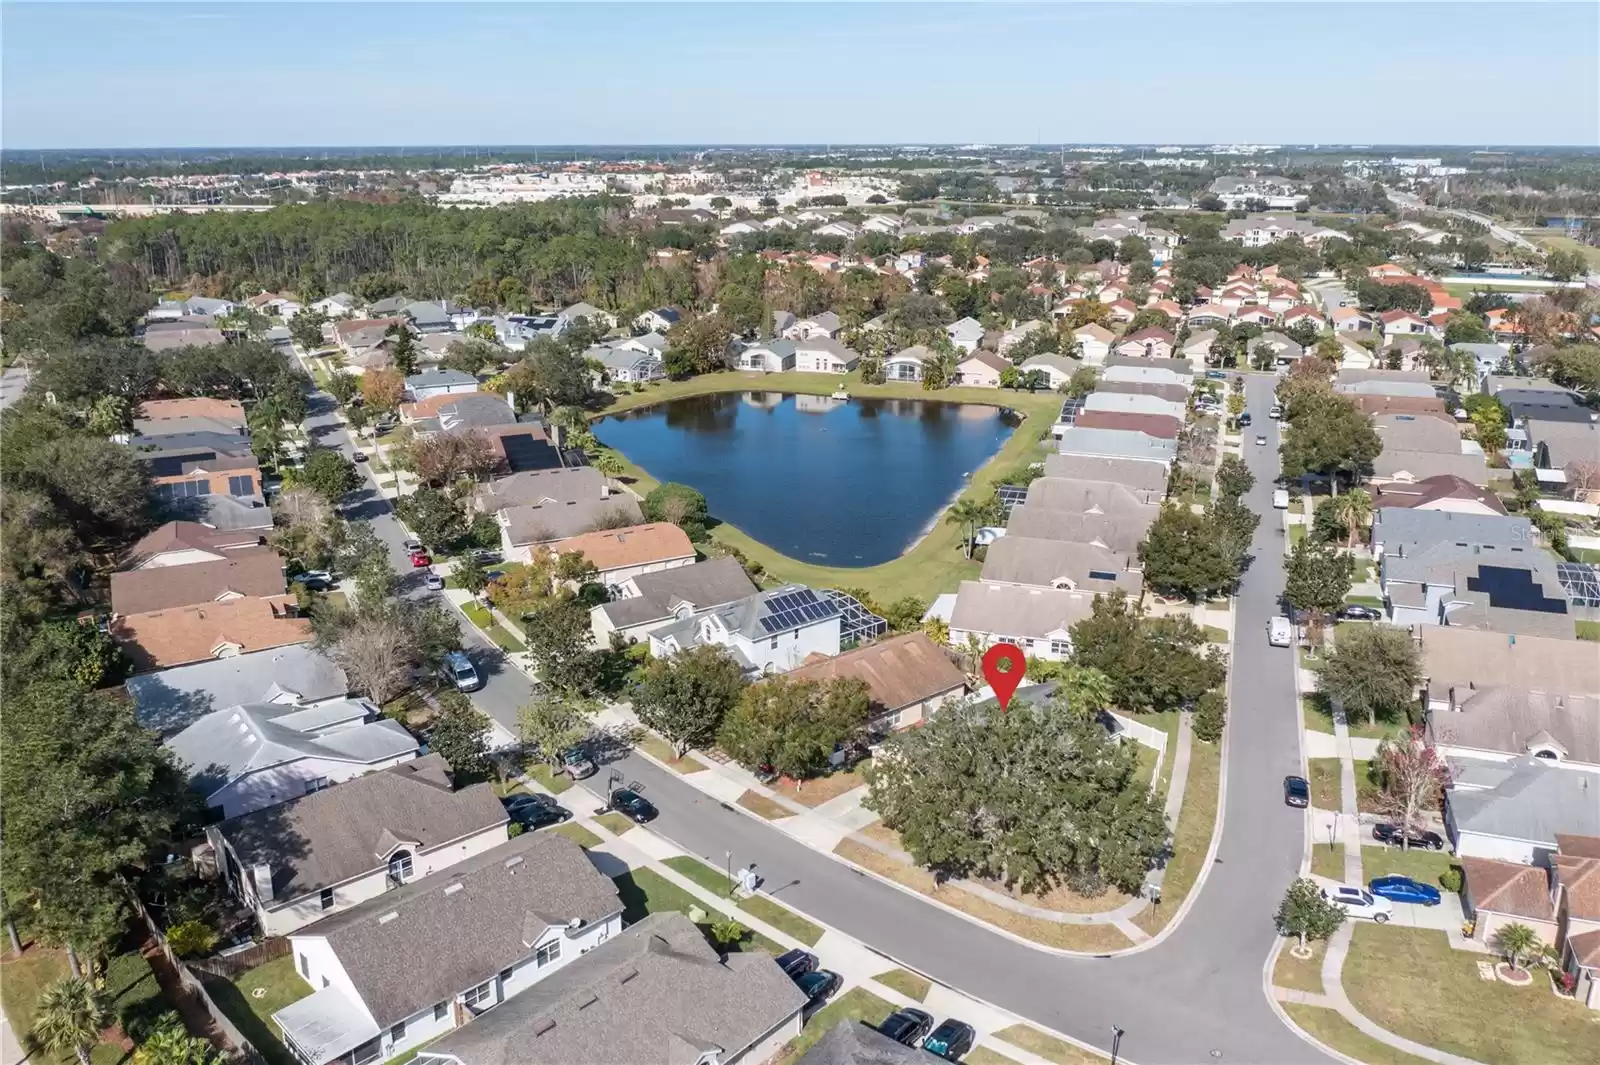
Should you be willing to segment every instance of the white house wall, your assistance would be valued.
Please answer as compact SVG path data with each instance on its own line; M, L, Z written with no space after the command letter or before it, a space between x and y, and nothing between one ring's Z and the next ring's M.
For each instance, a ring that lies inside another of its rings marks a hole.
M386 769L414 759L417 751L413 750L389 759L370 763L333 759L303 758L246 775L211 794L206 801L209 807L222 806L224 819L231 819L256 810L298 798L307 793L307 783L325 778L329 785L341 783L377 770Z

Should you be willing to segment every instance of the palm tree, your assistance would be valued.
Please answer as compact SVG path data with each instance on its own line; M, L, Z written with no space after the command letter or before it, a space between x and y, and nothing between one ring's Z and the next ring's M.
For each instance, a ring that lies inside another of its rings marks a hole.
M1503 927L1494 934L1491 945L1508 959L1514 972L1521 971L1520 961L1523 956L1537 952L1539 945L1539 939L1536 932L1525 924L1513 922Z
M1333 508L1333 513L1347 529L1347 548L1353 548L1358 539L1361 529L1366 527L1371 520L1373 510L1371 496L1365 489L1355 488L1341 496L1334 497L1324 504Z
M964 498L957 501L947 513L946 523L960 525L965 532L965 553L967 558L971 559L976 527L985 517L985 507L973 500Z
M33 1038L47 1050L58 1054L69 1050L76 1054L81 1065L90 1065L90 1051L100 1040L101 1032L111 1024L111 1011L102 993L89 981L76 977L67 977L47 987L40 996L32 1030Z
M626 468L619 456L610 451L601 451L594 460L595 467L607 478L615 478L620 476L624 473Z

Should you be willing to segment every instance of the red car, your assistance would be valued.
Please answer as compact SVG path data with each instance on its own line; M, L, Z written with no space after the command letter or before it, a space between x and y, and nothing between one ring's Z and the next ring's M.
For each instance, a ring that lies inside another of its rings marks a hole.
M432 561L431 557L423 550L413 551L410 555L410 562L414 568L423 568L431 565Z

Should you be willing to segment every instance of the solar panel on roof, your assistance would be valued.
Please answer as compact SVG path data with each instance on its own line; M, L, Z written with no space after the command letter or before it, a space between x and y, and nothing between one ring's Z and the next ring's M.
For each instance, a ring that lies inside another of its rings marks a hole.
M1551 613L1566 613L1568 606L1566 598L1547 598L1529 570L1485 565L1479 565L1478 575L1469 577L1467 583L1468 591L1488 593L1490 607Z
M997 500L1003 508L1008 520L1014 507L1025 501L1028 490L1026 486L1003 484L996 489Z

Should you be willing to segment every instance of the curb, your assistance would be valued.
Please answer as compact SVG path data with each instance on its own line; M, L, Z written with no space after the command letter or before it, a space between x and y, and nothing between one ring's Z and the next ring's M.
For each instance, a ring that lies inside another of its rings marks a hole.
M1344 1065L1368 1065L1363 1062L1323 1043L1296 1025L1273 993L1272 973L1286 940L1280 937L1270 952L1262 971L1262 990L1272 1011L1283 1024L1294 1034L1309 1045ZM1332 1010L1337 1016L1344 1017L1336 1010Z

